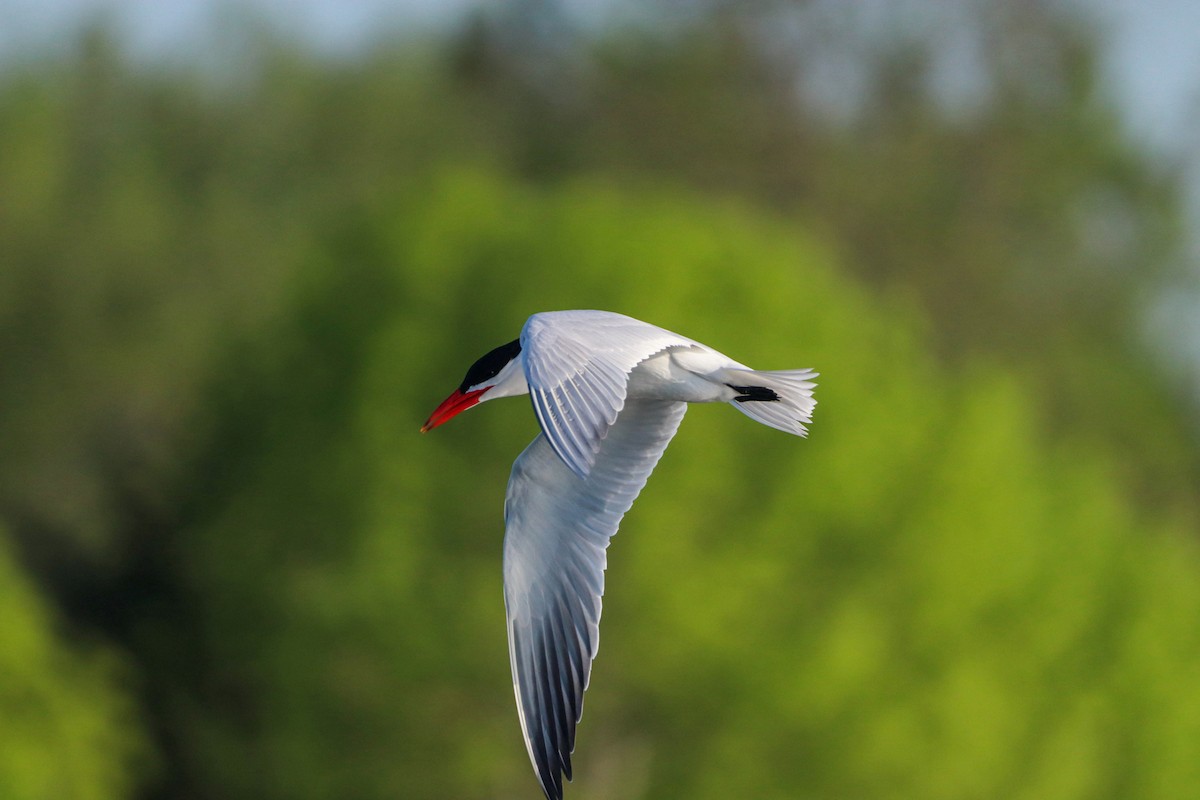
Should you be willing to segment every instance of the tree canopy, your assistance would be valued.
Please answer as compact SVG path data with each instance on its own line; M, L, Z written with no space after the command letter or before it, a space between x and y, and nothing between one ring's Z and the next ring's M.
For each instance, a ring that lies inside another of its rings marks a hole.
M928 81L933 44L887 40L862 60L869 86L853 113L833 116L794 91L818 68L762 31L787 31L789 4L696 5L687 25L551 34L520 16L480 13L447 42L405 43L341 63L264 41L253 69L233 84L130 65L102 34L83 42L76 58L10 74L0 84L0 442L0 602L0 794L14 799L520 797L536 795L511 696L500 584L501 505L510 463L537 430L525 402L491 403L422 438L416 428L479 354L513 337L532 311L587 307L616 310L692 336L761 369L814 367L822 373L810 439L787 438L720 407L694 407L610 549L602 644L579 733L572 797L1176 798L1200 782L1200 649L1194 417L1140 332L1150 299L1179 271L1178 187L1125 139L1095 80L1095 41L1039 5L1013 17L981 3L1001 42L979 52L987 93L965 113L940 100ZM1045 54L1038 73L1011 56L1023 46Z

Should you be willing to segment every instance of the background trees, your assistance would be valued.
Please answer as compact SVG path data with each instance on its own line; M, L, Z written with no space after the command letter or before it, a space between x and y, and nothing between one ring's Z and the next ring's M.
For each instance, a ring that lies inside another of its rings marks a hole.
M1095 79L1095 40L1078 21L1032 5L981 4L944 24L977 49L970 102L946 97L944 42L837 23L814 6L697 4L684 21L579 31L545 2L471 17L447 42L405 43L337 63L264 40L252 71L232 83L130 66L102 34L86 39L73 59L9 74L0 90L0 323L2 340L0 506L7 551L0 575L8 622L0 627L2 789L7 797L527 797L534 790L512 711L500 604L500 504L508 467L535 427L523 403L497 404L423 439L415 428L478 353L512 336L532 310L611 307L679 330L764 367L815 366L823 372L812 439L797 443L717 409L695 408L612 547L604 641L581 732L576 797L1175 797L1196 782L1197 675L1194 415L1140 332L1157 296L1182 274L1178 186L1126 141ZM820 75L840 65L858 72L855 102L830 106Z

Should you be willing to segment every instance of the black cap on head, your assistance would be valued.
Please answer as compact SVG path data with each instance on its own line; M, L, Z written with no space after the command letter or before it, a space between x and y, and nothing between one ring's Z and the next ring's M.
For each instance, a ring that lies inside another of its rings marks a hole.
M460 385L459 390L464 392L470 387L478 384L496 376L501 370L521 352L520 340L516 339L492 350L480 358L469 368L463 381Z

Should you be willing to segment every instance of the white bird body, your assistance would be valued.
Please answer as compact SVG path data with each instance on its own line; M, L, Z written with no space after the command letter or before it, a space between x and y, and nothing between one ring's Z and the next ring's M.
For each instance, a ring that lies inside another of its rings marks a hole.
M627 398L651 398L695 403L704 402L729 402L737 393L722 382L715 382L705 376L721 368L736 365L732 360L709 348L689 347L673 347L641 362L630 373L627 385Z
M515 461L505 498L504 588L514 689L527 751L547 798L561 800L563 773L570 781L576 727L597 649L607 545L674 435L690 402L727 402L762 423L803 436L814 406L812 370L757 372L698 342L619 314L597 310L535 313L526 323L519 339L490 352L473 365L460 387L433 414L421 430L429 430L481 401L529 393L542 431Z

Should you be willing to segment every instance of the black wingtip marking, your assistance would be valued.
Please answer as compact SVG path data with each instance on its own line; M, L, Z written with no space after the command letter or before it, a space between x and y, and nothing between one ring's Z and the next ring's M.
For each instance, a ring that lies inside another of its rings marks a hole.
M726 384L731 388L740 393L734 400L739 402L754 401L779 401L780 397L775 391L767 387L759 386L741 386Z

